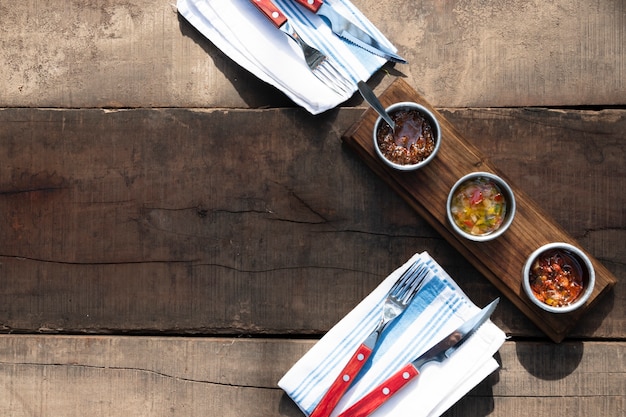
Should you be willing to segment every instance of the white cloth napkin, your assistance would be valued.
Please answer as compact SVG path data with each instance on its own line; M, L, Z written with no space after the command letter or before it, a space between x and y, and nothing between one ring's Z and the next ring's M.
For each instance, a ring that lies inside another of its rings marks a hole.
M375 327L380 318L382 305L389 289L409 265L418 259L429 267L430 271L423 287L402 315L393 322L383 335L366 366L334 410L333 416L337 415L373 389L404 365L412 361L479 311L479 307L472 303L453 280L425 251L413 256L406 264L396 270L321 339L285 374L278 384L307 415L311 413L358 346ZM442 363L432 362L424 366L419 376L374 412L371 416L439 416L455 403L481 381L499 367L493 356L504 342L506 336L492 321L488 321L448 359Z
M177 11L216 46L241 66L261 79L282 91L296 103L315 115L334 107L351 97L356 90L356 82L366 80L385 63L385 59L374 55L335 36L321 18L305 9L291 0L274 0L275 4L283 11L303 39L321 51L337 64L340 70L353 84L351 92L340 96L314 76L306 65L300 48L285 34L279 30L248 0L177 0ZM395 48L375 26L348 0L324 0L335 10L358 24L383 45L395 52Z

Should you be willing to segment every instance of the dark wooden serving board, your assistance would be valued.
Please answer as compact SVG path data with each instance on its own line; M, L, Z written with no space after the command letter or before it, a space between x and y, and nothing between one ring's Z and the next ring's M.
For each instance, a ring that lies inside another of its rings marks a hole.
M510 300L555 342L560 342L597 299L616 283L616 278L596 259L592 256L531 199L515 185L515 179L506 177L448 122L407 83L397 78L379 98L384 107L403 100L417 102L429 108L438 118L442 131L442 144L436 158L425 168L410 172L400 172L387 167L376 155L373 142L372 131L377 115L372 109L368 109L359 121L346 131L342 137L343 141L357 152L367 165L401 196L502 292ZM593 263L596 273L596 284L590 300L578 311L565 314L550 314L537 307L526 297L521 284L521 274L526 259L537 248L549 242L565 242L575 245L587 253ZM472 171L485 171L500 175L510 184L515 193L517 208L515 218L509 230L502 236L491 242L473 242L462 239L454 233L446 218L446 202L449 190L460 177Z

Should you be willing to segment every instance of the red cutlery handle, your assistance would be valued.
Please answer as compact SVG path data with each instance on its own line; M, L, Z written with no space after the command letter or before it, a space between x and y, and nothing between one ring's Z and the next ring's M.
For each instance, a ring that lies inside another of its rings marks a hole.
M392 396L396 393L410 381L419 375L419 371L410 363L394 374L380 385L365 396L341 414L339 417L363 417L367 416L373 412Z
M295 0L299 3L314 13L318 13L317 12L322 5L323 4L323 0Z
M352 382L364 365L372 352L373 350L363 344L361 344L331 386L309 417L327 417L329 416Z
M270 0L249 0L262 12L263 12L268 19L273 22L276 27L279 28L287 22L287 18L274 3Z

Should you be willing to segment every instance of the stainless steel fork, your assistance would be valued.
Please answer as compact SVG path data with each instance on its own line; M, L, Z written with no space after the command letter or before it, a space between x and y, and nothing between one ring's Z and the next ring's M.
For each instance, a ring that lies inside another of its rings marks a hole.
M392 287L387 295L382 308L382 317L374 330L359 347L309 417L325 417L329 416L345 392L371 355L378 340L388 325L404 311L419 291L429 271L427 267L417 261L409 267Z
M305 42L299 35L294 26L274 3L270 0L250 0L277 28L294 40L301 49L306 63L314 75L330 88L340 95L349 94L352 90L350 81L335 67L330 59L320 51Z
M389 292L384 302L382 316L377 327L363 343L373 348L382 333L392 320L399 316L406 308L415 296L421 287L428 272L428 268L416 262L412 265L394 285Z

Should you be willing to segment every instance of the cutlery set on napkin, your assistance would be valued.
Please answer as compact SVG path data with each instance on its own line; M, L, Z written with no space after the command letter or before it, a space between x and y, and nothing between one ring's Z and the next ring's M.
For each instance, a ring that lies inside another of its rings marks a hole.
M440 416L499 366L493 356L505 341L505 334L488 319L498 303L497 299L481 310L471 302L454 281L426 252L413 256L409 261L391 274L370 294L340 321L285 374L278 384L307 416L372 416ZM418 290L403 312L390 322L379 336L371 351L363 354L362 346L379 324L385 301L394 284L414 265L427 270ZM359 356L363 356L360 364L354 365Z
M335 107L352 96L357 88L357 81L366 80L389 60L396 62L406 62L396 54L397 50L389 41L349 0L177 0L177 10L185 19L218 48L242 67L282 91L297 104L315 115ZM303 50L310 47L316 49L326 58L321 69L332 71L333 75L325 75L311 65ZM332 82L338 80L340 87Z

